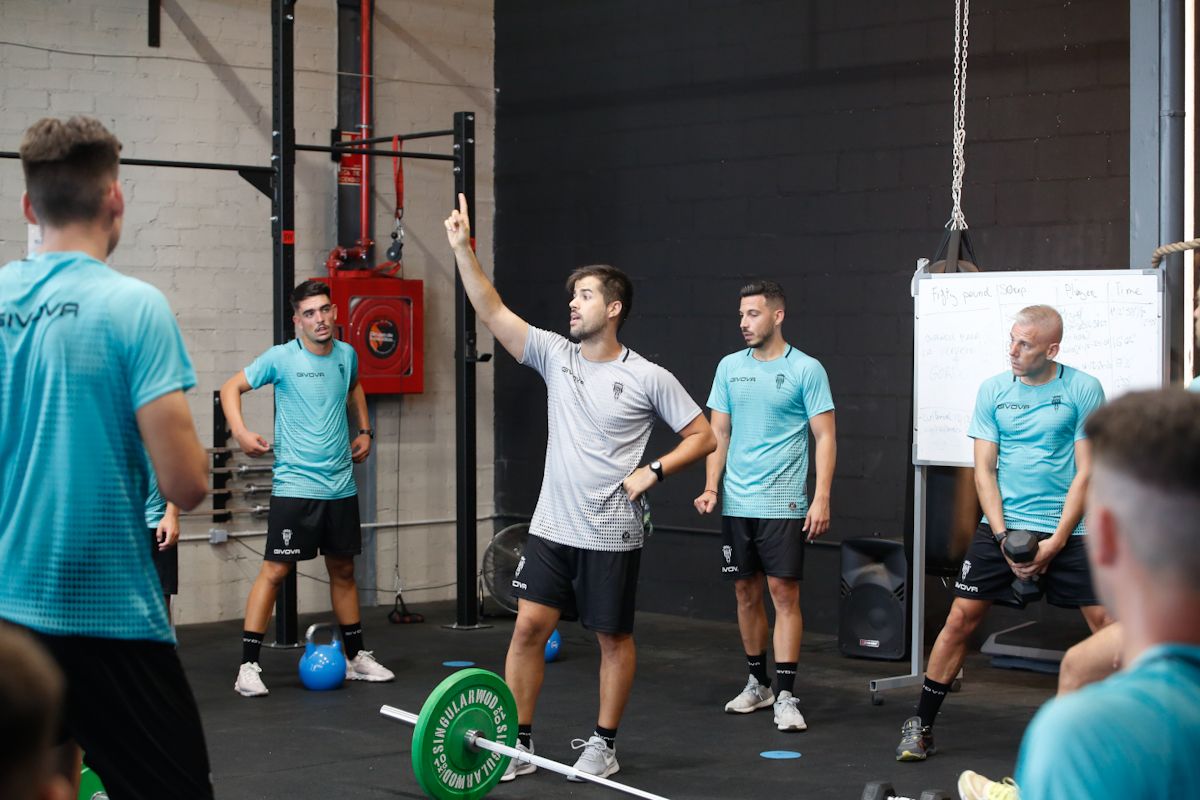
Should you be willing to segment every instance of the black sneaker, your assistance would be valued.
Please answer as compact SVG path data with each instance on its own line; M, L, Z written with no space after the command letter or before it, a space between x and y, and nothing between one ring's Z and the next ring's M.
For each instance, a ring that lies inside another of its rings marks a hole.
M922 726L920 717L914 716L907 719L902 726L902 738L896 749L896 761L923 761L929 756L936 753L931 726Z

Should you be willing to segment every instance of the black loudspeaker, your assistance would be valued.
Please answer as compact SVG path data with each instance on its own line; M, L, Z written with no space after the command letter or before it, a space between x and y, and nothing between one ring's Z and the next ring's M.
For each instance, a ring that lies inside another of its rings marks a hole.
M841 571L839 617L839 649L843 655L879 659L902 659L908 656L907 605L907 562L902 543L872 538L844 540L841 546Z

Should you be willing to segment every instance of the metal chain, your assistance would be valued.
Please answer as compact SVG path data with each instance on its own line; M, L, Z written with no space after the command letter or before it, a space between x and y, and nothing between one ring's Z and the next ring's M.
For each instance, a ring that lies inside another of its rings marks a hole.
M969 28L969 0L956 0L953 111L953 133L952 214L947 226L952 230L966 230L968 226L961 205L962 185L966 167L965 154L965 132L968 40Z

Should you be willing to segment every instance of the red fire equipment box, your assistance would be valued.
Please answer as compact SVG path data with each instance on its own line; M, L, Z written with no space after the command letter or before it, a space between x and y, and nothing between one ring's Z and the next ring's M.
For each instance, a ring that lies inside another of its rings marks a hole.
M382 276L379 272L368 270L335 270L327 277L317 278L329 284L337 311L337 336L352 345L358 354L360 382L366 394L422 393L424 384L423 363L423 282Z

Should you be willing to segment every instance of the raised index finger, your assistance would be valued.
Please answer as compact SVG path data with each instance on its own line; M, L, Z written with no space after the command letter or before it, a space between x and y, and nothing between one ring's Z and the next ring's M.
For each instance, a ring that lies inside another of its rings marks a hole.
M461 214L465 217L469 217L468 209L467 200L464 193L459 193L458 197L459 201L459 210Z

